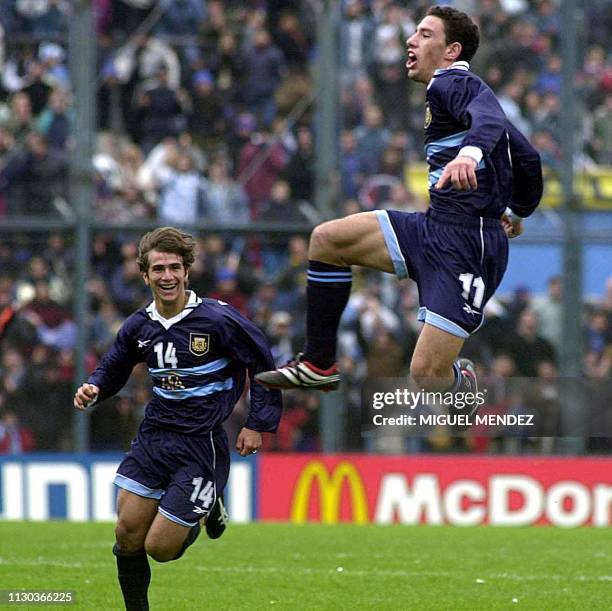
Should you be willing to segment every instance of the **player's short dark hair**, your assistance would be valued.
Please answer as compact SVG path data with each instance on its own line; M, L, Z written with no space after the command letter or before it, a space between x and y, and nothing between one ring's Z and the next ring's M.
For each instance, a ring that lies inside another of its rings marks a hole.
M181 257L185 268L189 269L193 263L195 258L195 241L192 235L173 227L162 227L147 233L142 237L139 244L137 261L142 273L147 273L149 264L148 255L150 251L155 250L162 252L175 254Z
M444 24L446 43L450 44L454 42L459 42L463 48L457 60L471 61L477 50L480 42L479 28L467 14L449 6L434 6L428 10L427 15L440 18Z

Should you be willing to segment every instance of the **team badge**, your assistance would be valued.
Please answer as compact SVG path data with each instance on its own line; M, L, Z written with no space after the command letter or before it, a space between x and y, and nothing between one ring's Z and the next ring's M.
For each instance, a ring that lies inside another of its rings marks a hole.
M196 356L202 356L206 354L209 350L210 346L210 334L200 334L190 333L189 342L189 351Z
M427 103L426 107L425 114L424 128L426 129L430 126L432 119L432 114L429 106Z

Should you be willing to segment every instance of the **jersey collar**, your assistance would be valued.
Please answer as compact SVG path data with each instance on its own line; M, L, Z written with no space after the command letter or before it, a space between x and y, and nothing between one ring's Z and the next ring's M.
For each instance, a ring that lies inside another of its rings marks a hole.
M436 69L432 78L428 84L426 89L429 89L432 84L434 79L438 76L450 70L461 70L468 71L470 66L469 67L469 62L463 60L457 61L450 65L449 67Z
M154 301L145 309L150 318L160 323L166 330L190 314L192 310L202 302L202 299L197 296L194 291L187 291L188 295L187 303L184 308L180 313L169 319L164 318L158 311Z

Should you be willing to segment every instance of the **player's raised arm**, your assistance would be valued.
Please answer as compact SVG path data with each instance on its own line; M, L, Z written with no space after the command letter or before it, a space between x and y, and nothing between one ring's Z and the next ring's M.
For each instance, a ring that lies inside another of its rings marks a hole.
M134 367L142 358L133 348L129 333L130 319L120 328L114 343L102 359L101 363L88 379L77 391L74 398L74 406L78 409L84 409L117 393L126 383Z
M438 91L436 81L431 88L431 96L440 95L448 112L467 127L467 133L463 139L462 146L454 160L448 163L436 185L436 189L442 189L450 182L455 189L460 190L477 189L476 170L484 156L490 154L506 131L505 126L507 122L505 114L493 92L480 81L461 78L453 79L453 87Z

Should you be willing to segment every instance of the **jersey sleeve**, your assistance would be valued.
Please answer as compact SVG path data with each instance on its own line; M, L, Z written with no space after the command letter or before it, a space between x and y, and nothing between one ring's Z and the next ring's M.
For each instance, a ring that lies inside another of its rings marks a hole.
M540 156L527 139L509 120L507 124L508 131L510 155L512 163L513 187L511 200L508 207L520 217L526 217L532 214L540 202L543 192L542 164Z
M96 385L100 389L97 402L101 401L116 394L126 383L135 365L143 360L142 356L138 353L130 337L130 325L128 320L122 325L112 346L102 359L101 363L88 379L88 383Z
M245 427L260 432L276 432L280 420L282 408L282 396L279 390L268 390L254 381L254 377L257 373L275 368L275 364L266 338L260 329L249 320L229 306L224 306L224 323L219 331L222 340L229 354L237 361L245 365L248 371L250 382L250 408Z
M474 78L461 77L444 79L444 83L439 85L435 80L431 92L438 97L448 113L467 128L467 133L462 143L462 147L469 146L476 147L486 154L491 154L493 150L506 130L507 118L492 90L482 82Z

